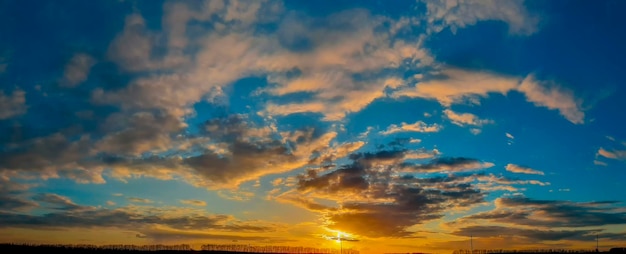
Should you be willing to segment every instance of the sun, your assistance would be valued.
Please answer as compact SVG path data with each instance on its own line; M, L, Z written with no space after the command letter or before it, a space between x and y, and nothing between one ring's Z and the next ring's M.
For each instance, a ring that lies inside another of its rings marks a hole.
M338 231L337 232L336 242L340 242L343 237L347 235L344 232Z
M337 230L328 230L330 231L335 235L328 236L326 237L327 239L336 241L338 243L351 237L351 233L350 235L349 233Z

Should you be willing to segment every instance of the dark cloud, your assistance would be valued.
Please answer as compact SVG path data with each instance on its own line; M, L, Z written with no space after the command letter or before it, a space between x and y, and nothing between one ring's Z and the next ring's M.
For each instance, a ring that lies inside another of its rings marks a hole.
M368 163L380 161L385 161L401 159L405 155L407 151L406 149L396 149L394 150L382 150L375 152L370 152L358 153L350 155L349 158L356 161L357 159L361 163Z
M50 136L34 139L16 144L7 145L8 149L0 153L0 169L5 170L42 171L49 170L54 171L55 167L60 167L61 169L70 164L83 161L88 154L90 147L89 137L84 137L78 140L74 141L61 134L55 134Z
M187 158L183 160L183 163L189 166L201 175L215 182L227 183L237 179L251 175L258 174L263 168L272 167L277 164L296 160L295 156L289 154L287 149L284 145L277 142L272 142L261 144L254 144L236 141L228 146L229 154L223 155L210 151L205 151L202 155Z
M202 125L205 132L214 142L218 149L210 149L201 150L199 155L185 158L181 163L190 168L196 173L206 179L219 185L237 185L243 181L255 179L266 174L287 172L309 163L311 154L317 149L324 149L328 147L328 136L315 129L301 130L292 131L287 134L280 134L268 127L257 127L242 115L233 115L225 117L212 119Z
M148 229L141 232L145 235L138 235L142 238L149 238L153 239L157 242L161 240L169 240L173 238L180 241L195 240L221 240L244 241L270 241L285 242L289 240L281 240L282 238L271 237L263 236L245 236L226 234L205 233L184 231L174 231L156 230Z
M25 197L29 188L33 186L31 185L8 181L10 180L0 175L0 212L16 212L25 211L29 210L38 206L37 202L30 200Z
M40 177L67 177L79 182L104 182L102 175L105 169L111 169L113 177L127 177L131 174L156 177L163 179L177 175L182 176L191 183L207 187L231 187L247 180L253 180L266 174L290 171L306 164L313 150L328 148L328 136L315 129L280 133L267 126L258 127L243 115L230 115L210 119L203 124L201 133L193 135L181 133L186 126L181 119L161 111L141 111L133 113L112 113L105 119L97 133L74 136L59 133L14 143L4 144L4 151L0 155L0 170L24 173Z
M580 202L549 200L536 200L521 196L500 198L495 201L498 205L497 209L491 211L479 213L465 217L464 219L471 220L479 219L512 224L533 226L540 225L546 227L580 227L599 226L619 224L626 224L626 213L615 206L619 202L611 201L589 202Z
M57 204L62 203L70 203L73 209L61 209L57 212L36 215L0 212L0 227L29 228L82 228L113 227L131 230L140 230L148 228L153 225L161 225L180 230L211 230L235 232L267 232L276 230L278 226L265 223L239 221L228 215L203 215L188 211L180 211L176 212L176 208L133 207L110 209L76 205L70 200L54 194L47 194L36 198L40 200L47 200L44 202Z
M51 205L50 208L61 210L77 210L83 208L83 207L76 204L69 199L69 198L52 193L41 193L37 195L35 195L32 199L35 201L46 203L49 205Z
M19 198L6 195L0 194L0 212L19 211L24 210L28 210L32 208L37 207L37 203L31 201L23 198Z
M408 151L403 149L373 151L349 155L352 163L339 167L335 170L321 175L315 171L311 171L298 177L298 190L306 195L334 200L340 205L339 209L309 209L322 213L328 224L332 228L368 237L414 237L414 232L407 231L408 227L443 217L443 212L456 207L464 207L473 205L483 202L486 194L474 186L468 181L460 181L454 176L448 176L449 179L441 178L434 178L402 177L397 174L404 166L403 158ZM447 184L435 185L431 183L440 183L443 179Z
M532 229L517 228L498 226L469 226L453 232L454 235L462 236L487 237L522 237L534 241L555 241L564 240L587 241L595 240L596 236L601 237L605 240L622 240L626 237L626 233L598 233L599 230L595 229L565 230Z
M402 176L402 180L409 182L415 182L425 186L436 188L459 184L476 183L477 187L483 191L488 192L496 190L501 191L515 191L519 190L515 186L532 184L544 186L550 184L534 180L521 180L500 175L488 174L484 172L470 173L466 173L448 174L444 176L435 176L427 178L416 178L415 176L408 174Z
M234 141L235 140L244 138L246 133L250 127L246 121L245 116L236 114L223 117L217 117L209 120L205 122L202 126L203 130L211 137L218 137L222 140Z
M361 164L355 163L354 164L343 167L324 175L318 176L313 171L307 176L300 175L299 179L298 188L303 191L312 190L318 191L323 190L328 193L335 193L339 191L345 192L346 191L354 191L358 192L365 190L369 187L369 182L363 177L366 173L364 168Z
M97 151L105 153L114 153L120 155L139 155L146 152L157 152L164 151L171 148L173 144L173 136L181 132L185 125L180 118L161 112L139 112L131 115L117 114L110 115L104 124L104 128L109 129L109 134L104 137L95 144Z

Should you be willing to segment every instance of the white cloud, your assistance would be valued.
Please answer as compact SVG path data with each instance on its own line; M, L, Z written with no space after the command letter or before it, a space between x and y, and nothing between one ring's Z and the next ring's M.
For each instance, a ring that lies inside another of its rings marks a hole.
M27 109L25 102L26 102L25 97L25 91L17 89L12 92L11 96L5 95L4 91L0 90L0 120L7 119L12 117L21 115L26 113Z
M518 91L524 93L528 101L533 103L537 106L545 107L549 109L558 110L561 115L574 124L583 124L585 115L581 108L581 101L576 99L571 91L553 84L548 85L546 84L541 84L535 79L533 75L530 75L524 79L518 89Z
M438 132L442 128L440 125L436 124L429 125L422 121L418 121L412 124L402 123L399 126L394 124L388 126L387 130L379 132L381 133L379 134L386 135L387 135L400 132Z
M453 111L449 109L445 109L444 113L448 119L449 119L455 124L461 126L470 125L477 126L481 126L485 124L489 124L493 123L493 120L485 119L481 119L476 116L476 115L469 113L458 113Z
M60 85L64 86L73 87L87 80L90 70L96 62L94 58L89 55L81 53L78 53L73 56L65 67L63 80Z
M529 174L544 175L544 172L527 167L517 165L513 164L507 164L505 167L506 170L510 172L517 173L525 174Z
M537 17L530 14L524 5L523 0L508 0L504 1L496 0L425 0L427 11L427 18L432 30L438 32L447 27L451 28L453 32L460 28L473 25L480 21L501 21L507 23L509 27L509 32L513 34L529 35L537 31L539 21Z

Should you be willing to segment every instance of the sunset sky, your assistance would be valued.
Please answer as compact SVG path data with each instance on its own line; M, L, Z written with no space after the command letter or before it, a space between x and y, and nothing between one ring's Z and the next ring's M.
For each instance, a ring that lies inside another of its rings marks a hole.
M626 245L626 55L626 1L549 1L493 0L259 1L0 0L0 242L96 244L191 244L216 243L340 248L331 238L341 232L357 240L342 244L363 253L404 252L450 253L454 249L470 249L470 234L476 249L564 248L595 249L597 234L601 250Z

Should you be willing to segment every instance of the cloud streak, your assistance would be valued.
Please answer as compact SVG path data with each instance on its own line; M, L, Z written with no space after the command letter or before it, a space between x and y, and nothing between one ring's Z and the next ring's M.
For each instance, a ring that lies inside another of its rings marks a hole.
M521 166L514 164L510 164L510 163L505 166L505 169L510 172L516 173L527 174L544 175L544 172L527 167Z
M438 132L442 129L442 125L435 124L429 125L422 121L418 121L414 123L404 123L404 122L399 125L393 124L388 126L386 130L379 132L383 135L388 135L401 132L416 132L423 133Z
M458 113L453 111L449 109L445 109L444 113L448 119L449 119L455 124L460 126L469 125L477 126L481 126L485 124L489 124L493 123L493 120L485 119L481 119L476 116L476 115L469 113Z
M574 124L583 124L585 116L582 106L582 101L574 96L573 92L563 87L547 81L538 81L532 74L522 78L506 76L485 72L480 72L457 69L448 67L437 72L432 77L419 82L414 87L405 87L394 93L394 97L416 97L436 100L445 107L449 107L453 104L469 103L479 105L481 99L487 97L491 94L498 94L505 95L512 90L525 94L527 101L538 107L544 107L553 110L558 110L561 115ZM460 120L462 118L467 122L471 115L462 117L449 110L447 115Z

